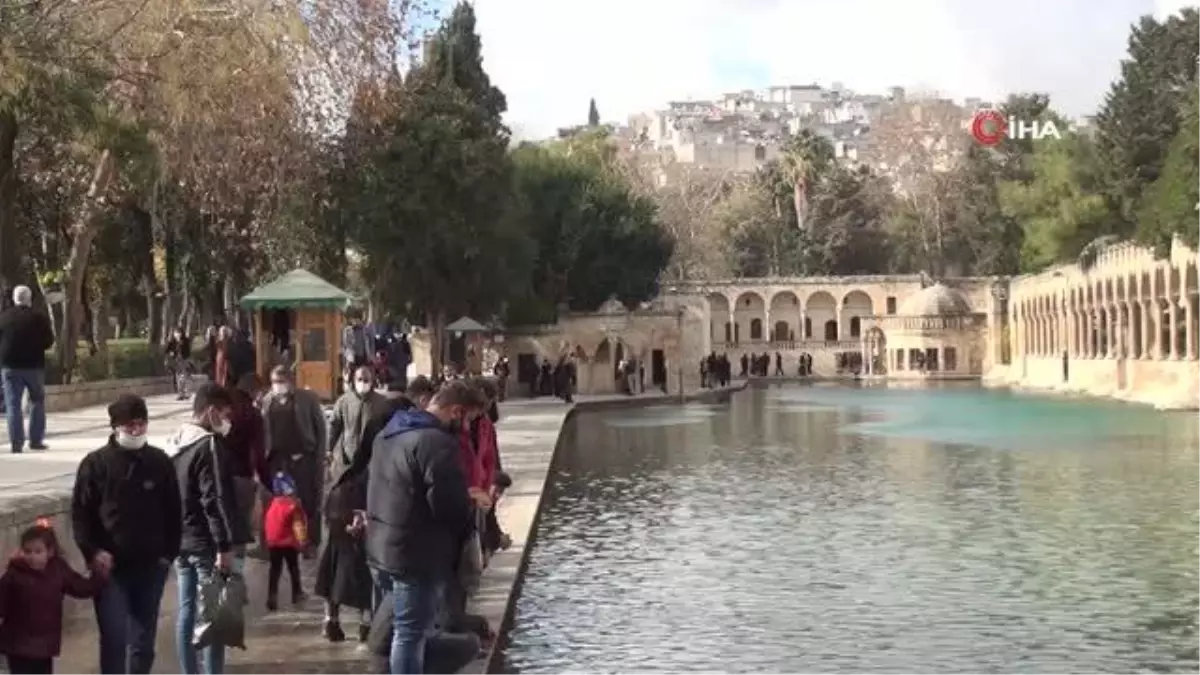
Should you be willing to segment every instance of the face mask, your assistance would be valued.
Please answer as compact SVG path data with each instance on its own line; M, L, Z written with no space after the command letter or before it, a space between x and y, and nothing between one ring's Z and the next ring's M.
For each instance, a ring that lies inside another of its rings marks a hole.
M115 439L118 445L127 449L139 449L145 446L147 442L147 437L143 434L139 435L126 432L118 429L115 433Z
M356 381L354 385L355 391L360 395L365 395L373 390L371 383L367 382Z
M285 383L272 383L271 388L272 392L277 395L286 395L290 390L290 386Z
M226 436L232 430L232 423L227 419L222 419L213 425L212 429L214 433L220 436Z

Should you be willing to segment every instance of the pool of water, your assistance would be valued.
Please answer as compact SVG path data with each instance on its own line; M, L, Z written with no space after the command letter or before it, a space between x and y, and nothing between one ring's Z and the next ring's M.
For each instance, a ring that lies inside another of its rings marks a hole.
M567 426L505 655L508 670L520 672L742 671L746 672L1197 672L1197 608L1199 600L1198 416L1107 402L1040 398L959 385L928 389L791 385L743 392L728 405L583 413Z

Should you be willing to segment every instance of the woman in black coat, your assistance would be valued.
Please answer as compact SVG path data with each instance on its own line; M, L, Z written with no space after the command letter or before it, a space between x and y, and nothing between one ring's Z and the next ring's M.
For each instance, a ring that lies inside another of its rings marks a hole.
M336 477L325 502L324 511L329 534L318 565L315 593L326 600L326 614L323 630L324 637L332 642L340 642L346 638L340 623L340 608L345 605L360 611L358 640L366 642L370 628L371 610L376 601L373 578L367 564L362 531L351 532L356 512L365 510L370 459L375 437L386 425L388 420L398 411L413 408L413 402L402 396L391 400L378 415L367 421L358 451L354 454L352 463L341 475Z

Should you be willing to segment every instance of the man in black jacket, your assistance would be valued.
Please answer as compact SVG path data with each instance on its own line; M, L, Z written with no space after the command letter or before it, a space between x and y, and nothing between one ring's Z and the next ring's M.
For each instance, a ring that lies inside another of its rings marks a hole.
M0 380L2 384L8 432L12 453L22 453L25 440L22 402L25 392L29 393L30 405L29 435L30 449L44 451L45 415L45 352L55 343L49 317L32 307L32 291L28 286L20 285L13 290L14 307L0 312Z
M443 584L454 568L471 511L466 478L458 459L459 450L458 431L472 415L481 412L485 403L479 390L460 380L447 381L423 410L397 412L377 437L371 457L367 490L367 558L385 592L391 592L395 606L390 672L400 674L418 674L424 672L425 639L434 626Z
M234 548L252 541L247 514L239 508L229 458L222 441L231 429L232 395L225 388L209 383L199 388L193 399L193 419L187 423L168 441L179 485L182 527L180 554L176 562L177 585L179 590L179 609L177 643L181 673L201 673L192 639L196 619L203 611L203 595L198 592L217 573L241 573L235 566ZM203 649L204 673L222 673L224 665L224 646L211 646Z
M112 432L106 445L88 454L80 463L73 491L72 520L75 540L85 560L109 574L109 580L94 600L100 639L100 665L102 674L150 673L154 661L156 633L160 605L169 565L179 552L181 536L181 507L175 470L164 451L146 443L148 412L144 399L126 393L108 407Z

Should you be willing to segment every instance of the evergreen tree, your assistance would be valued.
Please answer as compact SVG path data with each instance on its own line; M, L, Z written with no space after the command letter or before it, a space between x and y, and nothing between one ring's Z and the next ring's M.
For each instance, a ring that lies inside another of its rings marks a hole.
M594 97L590 101L588 115L588 127L596 127L600 125L600 116Z
M1179 132L1170 145L1161 175L1146 191L1138 224L1137 238L1140 242L1153 247L1162 255L1167 255L1174 235L1179 235L1186 244L1195 249L1200 238L1200 221L1197 217L1197 207L1200 202L1200 171L1197 160L1200 155L1200 95L1193 87Z
M529 242L513 215L512 173L508 150L509 134L500 117L506 106L504 94L492 84L483 68L473 9L461 2L428 43L425 60L410 72L398 90L393 82L384 118L378 123L376 150L358 168L352 189L360 195L354 239L365 256L363 276L391 309L416 315L430 326L439 345L444 341L443 329L448 319L467 313L486 321L502 311L505 300L528 278ZM435 360L440 362L441 348L434 350Z
M1096 119L1096 134L1099 165L1103 172L1103 192L1116 219L1107 228L1110 233L1128 236L1134 233L1144 191L1161 175L1170 146L1178 131L1188 92L1196 89L1198 48L1196 36L1200 26L1200 16L1194 8L1186 8L1162 23L1145 16L1133 29L1129 39L1129 58L1121 63L1121 78L1114 83Z

